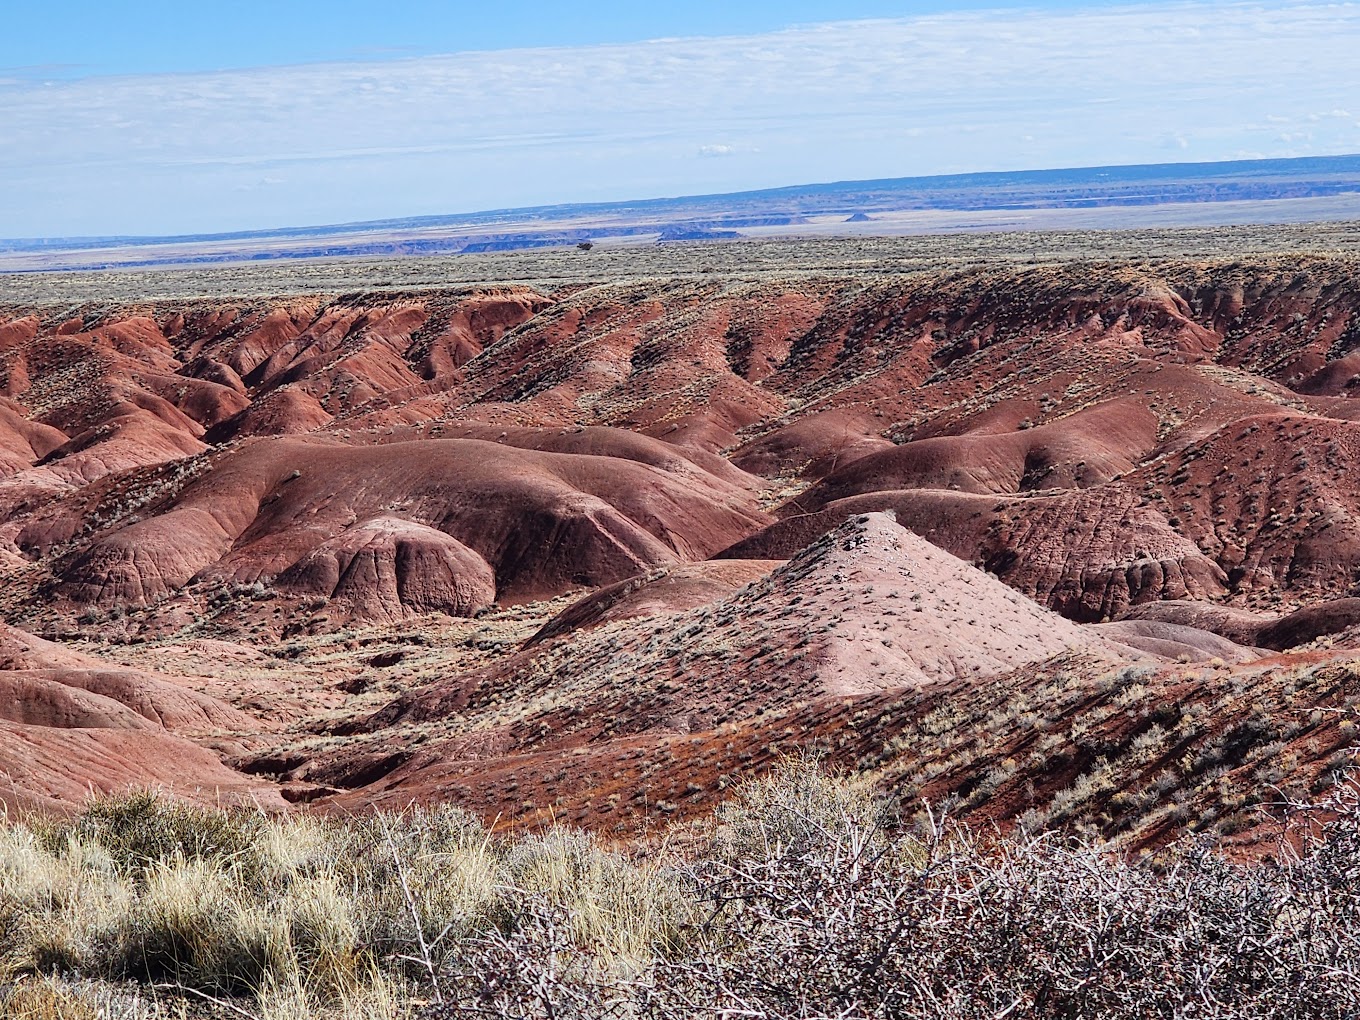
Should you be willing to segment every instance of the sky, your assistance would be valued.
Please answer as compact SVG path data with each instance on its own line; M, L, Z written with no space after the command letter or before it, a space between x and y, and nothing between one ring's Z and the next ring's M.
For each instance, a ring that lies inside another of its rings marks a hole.
M1360 3L1306 0L1193 0L1147 3L862 0L719 3L366 2L100 3L56 1L7 9L0 38L0 237L152 235L330 223L541 204L697 194L817 182L959 172L1360 152Z

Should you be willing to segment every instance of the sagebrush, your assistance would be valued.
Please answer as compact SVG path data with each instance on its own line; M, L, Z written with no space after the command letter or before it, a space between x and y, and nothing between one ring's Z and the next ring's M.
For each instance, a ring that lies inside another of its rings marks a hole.
M1010 836L971 832L926 812L912 819L859 780L828 775L801 758L741 788L707 828L676 847L623 851L571 830L502 837L452 807L345 819L218 812L136 794L97 802L74 822L10 824L0 829L0 972L11 988L0 996L0 1017L131 1017L246 1015L271 1020L318 1016L680 1020L699 1017L837 1018L1164 1017L1360 1016L1360 805L1349 783L1263 859L1235 862L1205 843L1186 843L1137 861L1047 832Z

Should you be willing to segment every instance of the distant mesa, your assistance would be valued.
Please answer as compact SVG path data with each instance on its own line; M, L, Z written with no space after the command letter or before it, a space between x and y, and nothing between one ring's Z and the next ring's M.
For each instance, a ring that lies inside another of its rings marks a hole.
M1117 228L1164 224L1166 207L1195 206L1188 220L1175 213L1171 222L1292 222L1301 219L1336 221L1356 218L1360 209L1355 193L1360 154L1282 159L1014 171L808 184L736 193L507 209L350 223L164 237L101 237L0 240L0 272L83 270L193 263L255 263L348 256L486 255L515 250L574 247L587 232L593 242L606 238L653 237L664 231L663 242L733 240L744 227L764 228L761 233L791 235L811 219L846 224L845 235L863 234L866 221L879 223L874 232L917 231L924 222L934 232L963 232L1021 222L1011 214L1024 209L1026 229ZM978 215L988 212L1006 214L1003 220Z
M742 236L738 231L687 227L682 225L668 228L662 231L658 237L658 243L685 241L711 241L736 239Z

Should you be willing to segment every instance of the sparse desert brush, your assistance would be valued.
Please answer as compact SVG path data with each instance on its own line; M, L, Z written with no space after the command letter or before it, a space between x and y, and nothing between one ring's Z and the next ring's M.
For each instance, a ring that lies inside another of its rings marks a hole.
M261 1020L400 1020L411 1015L420 997L410 988L375 970L368 974L365 982L343 989L338 996L320 995L302 983L301 978L295 975L281 983L272 982L260 991L252 1015Z
M498 858L490 836L475 818L451 806L431 809L413 809L395 816L377 815L326 823L327 849L335 876L344 888L352 890L357 907L356 920L362 943L378 956L399 958L420 968L441 962L466 936L496 922L500 906Z
M917 835L868 839L852 811L835 809L810 827L836 838L768 843L765 856L696 861L688 876L703 912L680 957L662 957L638 979L620 979L571 949L568 919L545 908L510 936L496 934L475 944L455 999L430 1013L438 1017L637 1017L665 1020L710 1016L805 1020L832 1017L958 1020L1002 1017L1354 1017L1360 1009L1360 813L1354 796L1336 798L1328 808L1337 818L1315 829L1296 851L1283 842L1277 860L1236 864L1199 843L1173 847L1151 862L1125 861L1104 847L1042 835L981 839L938 819ZM805 790L782 804L838 802L849 792L838 781L808 777L801 766L792 773ZM747 787L756 797L732 811L768 804L771 790Z
M890 818L891 806L867 778L830 775L814 753L781 758L766 776L745 781L738 788L736 796L717 808L712 851L721 860L766 859L773 855L795 854L836 841L853 832L859 838L878 843L883 837L883 824Z
M130 909L132 893L128 883L117 874L112 860L101 848L72 839L58 854L50 851L41 837L24 826L4 825L0 827L0 981L15 973L78 969L93 957L96 940Z
M927 810L911 825L861 777L829 774L814 757L783 759L769 776L737 783L732 800L678 852L634 856L568 829L500 837L452 807L347 818L237 816L151 803L140 795L96 805L91 816L61 825L0 824L0 983L1 1020L249 1016L264 1020L441 1020L453 1017L668 1020L716 1016L803 1020L818 1018L1149 1017L1360 1016L1360 797L1349 782L1264 863L1231 862L1203 842L1171 846L1145 862L1118 855L1107 846L1042 832L978 835ZM127 988L175 999L179 1013L128 1006ZM199 812L213 841L188 842L181 812ZM152 816L170 819L163 839L137 828ZM226 835L238 823L258 836L246 847Z

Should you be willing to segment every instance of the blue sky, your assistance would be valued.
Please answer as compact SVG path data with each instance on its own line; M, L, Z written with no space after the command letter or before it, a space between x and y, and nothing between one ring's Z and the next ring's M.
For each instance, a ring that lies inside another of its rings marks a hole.
M908 2L901 0L793 0L757 2L702 0L675 4L611 0L588 2L517 0L439 2L435 0L272 0L236 0L232 3L105 0L49 1L9 5L0 34L0 70L40 77L202 71L339 60L378 60L464 51L634 42L667 37L745 35L828 21L906 17L937 12L1035 6L1025 0L992 0ZM1057 0L1040 5L1052 9L1100 6L1080 0Z
M822 181L978 170L1360 152L1360 4L1295 0L1199 0L1135 4L843 2L636 4L366 2L106 3L46 3L7 11L0 39L0 237L153 234L334 222L546 203L690 194Z

